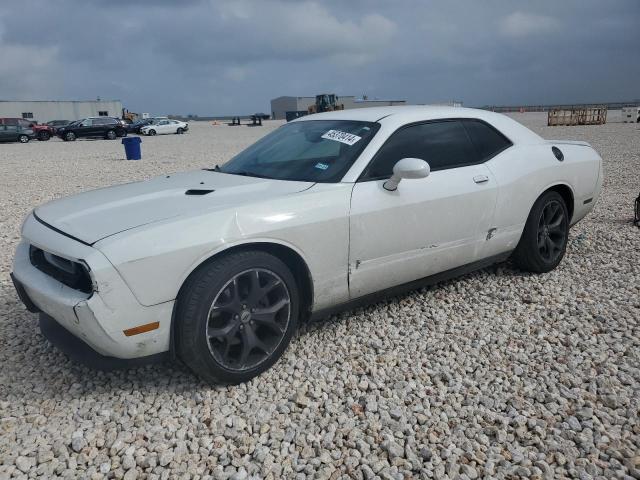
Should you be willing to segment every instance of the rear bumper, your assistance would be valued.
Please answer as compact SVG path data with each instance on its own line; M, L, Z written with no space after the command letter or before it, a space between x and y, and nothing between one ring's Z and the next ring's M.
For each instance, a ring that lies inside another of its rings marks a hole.
M168 351L173 301L145 307L139 303L111 263L100 251L48 228L30 216L23 227L23 241L18 245L14 260L12 277L19 296L30 311L38 311L54 319L67 331L102 356L123 359L146 357ZM34 245L46 251L73 261L82 261L88 266L94 287L92 293L86 293L67 286L32 265L29 255L29 245ZM124 330L159 321L158 329L135 335L126 335Z

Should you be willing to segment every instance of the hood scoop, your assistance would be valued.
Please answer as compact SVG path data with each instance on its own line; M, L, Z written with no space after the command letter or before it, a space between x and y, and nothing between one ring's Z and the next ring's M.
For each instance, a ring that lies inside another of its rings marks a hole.
M206 195L215 191L216 190L208 189L190 189L185 191L185 195L192 196L199 196Z

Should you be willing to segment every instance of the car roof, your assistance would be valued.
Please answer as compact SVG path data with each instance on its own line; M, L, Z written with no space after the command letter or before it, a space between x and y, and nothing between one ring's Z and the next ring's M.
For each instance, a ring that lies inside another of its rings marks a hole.
M482 120L495 127L515 143L538 143L543 139L530 130L508 116L486 110L460 107L412 105L410 106L393 106L358 108L307 115L294 120L291 122L299 122L319 120L345 120L378 122L397 128L410 123L442 119L452 119L461 118Z

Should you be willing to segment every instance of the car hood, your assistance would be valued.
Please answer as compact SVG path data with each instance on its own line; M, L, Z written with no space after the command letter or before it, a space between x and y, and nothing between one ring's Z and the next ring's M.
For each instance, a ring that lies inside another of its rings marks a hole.
M92 244L106 237L140 226L200 211L223 208L228 208L303 191L314 185L310 182L284 181L234 175L205 170L201 170L159 177L144 181L126 184L90 191L53 201L36 208L34 213L38 220L85 243Z

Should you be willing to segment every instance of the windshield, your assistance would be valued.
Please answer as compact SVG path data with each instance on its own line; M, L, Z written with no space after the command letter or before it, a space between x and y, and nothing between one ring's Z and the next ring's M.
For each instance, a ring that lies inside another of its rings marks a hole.
M266 136L236 156L217 170L226 173L284 180L331 183L339 182L350 167L378 130L380 124L368 122L341 120L299 121L284 125Z

